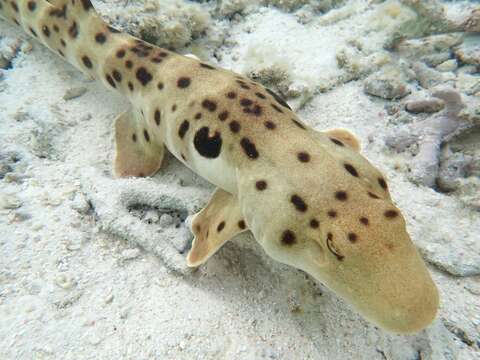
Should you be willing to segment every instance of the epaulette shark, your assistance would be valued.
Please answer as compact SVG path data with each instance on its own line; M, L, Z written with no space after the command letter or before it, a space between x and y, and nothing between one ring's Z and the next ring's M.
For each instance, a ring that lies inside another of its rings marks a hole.
M408 235L404 218L392 202L385 177L360 152L360 144L354 135L342 128L319 132L303 123L279 95L250 79L187 56L179 55L116 30L103 21L88 0L0 0L0 15L12 22L90 77L100 80L108 88L129 98L131 108L117 117L114 125L116 146L114 173L121 177L153 175L161 167L165 147L188 168L218 187L208 204L192 220L193 243L187 257L188 266L196 267L203 263L227 241L239 233L250 230L268 255L281 262L307 272L347 301L363 316L384 329L400 333L417 332L431 323L436 314L439 301L438 292L425 264Z

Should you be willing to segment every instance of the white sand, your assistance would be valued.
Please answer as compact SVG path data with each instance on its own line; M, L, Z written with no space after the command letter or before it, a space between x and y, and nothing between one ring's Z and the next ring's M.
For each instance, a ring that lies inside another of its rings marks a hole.
M185 269L183 249L190 238L184 218L204 205L213 188L169 155L162 170L153 178L121 180L111 178L111 164L113 155L112 120L126 105L121 97L84 78L78 71L0 19L0 42L29 41L34 50L17 54L10 69L0 71L0 160L12 167L0 184L0 359L442 359L477 359L480 355L480 214L457 197L414 184L407 178L408 157L391 152L384 146L384 137L395 128L383 106L389 102L363 94L363 79L378 66L366 61L373 54L384 54L383 47L398 26L412 18L414 13L392 1L386 4L355 0L324 15L305 8L293 14L280 9L253 6L251 1L237 2L246 15L234 15L231 22L218 14L213 2L194 6L208 32L202 36L191 22L182 22L173 15L166 20L181 23L196 39L180 52L195 52L212 62L277 84L284 93L303 96L292 101L297 106L307 103L298 114L314 128L348 127L362 139L364 154L387 174L393 197L406 216L413 239L429 262L429 267L441 293L441 308L437 319L428 329L410 337L388 334L367 323L334 294L301 272L269 259L251 235L241 235L225 245L204 267L192 272ZM360 70L354 75L337 66L336 54L341 50L353 51ZM122 21L123 2L97 5L107 15L119 13L118 24L129 25ZM66 101L62 98L70 88L86 87L85 95ZM457 14L471 4L463 1L452 10ZM18 162L1 160L17 152ZM142 204L142 209L127 211L134 204ZM408 86L415 92L418 88L413 80ZM163 40L168 43L174 28Z

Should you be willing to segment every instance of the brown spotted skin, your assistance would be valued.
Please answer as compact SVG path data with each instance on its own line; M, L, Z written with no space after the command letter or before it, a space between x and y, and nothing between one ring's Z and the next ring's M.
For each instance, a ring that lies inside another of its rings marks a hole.
M109 88L119 92L129 99L134 110L121 115L116 127L122 138L117 144L117 174L140 176L151 174L160 167L164 146L188 167L220 188L204 211L198 214L194 221L195 240L188 261L193 267L203 263L226 241L239 232L250 229L257 240L273 258L304 270L320 280L347 300L364 316L385 329L397 332L415 332L427 326L435 316L438 304L438 293L424 263L410 240L402 213L393 205L384 176L360 154L358 141L350 132L340 129L318 132L303 124L278 95L261 85L241 76L154 46L109 27L95 12L89 0L55 0L53 5L43 0L0 0L0 15L17 25L88 75L101 81Z

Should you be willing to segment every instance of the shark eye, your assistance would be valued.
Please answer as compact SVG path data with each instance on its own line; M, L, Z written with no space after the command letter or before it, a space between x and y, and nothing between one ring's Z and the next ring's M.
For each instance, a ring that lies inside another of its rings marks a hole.
M337 258L337 260L341 261L345 258L344 257L335 246L333 243L333 235L330 231L328 234L327 232L327 240L326 242L328 250Z

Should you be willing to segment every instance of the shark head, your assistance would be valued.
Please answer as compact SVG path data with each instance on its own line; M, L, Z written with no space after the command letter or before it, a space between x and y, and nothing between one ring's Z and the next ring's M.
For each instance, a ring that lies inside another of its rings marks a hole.
M323 283L343 298L367 319L382 328L396 333L409 333L419 331L431 323L435 317L439 303L438 291L422 259L408 235L404 218L391 199L386 181L382 174L358 152L359 146L352 134L344 130L316 134L309 149L309 140L303 141L307 150L300 152L286 172L270 165L275 161L266 162L242 179L240 197L243 201L242 206L256 239L270 256L279 261L305 271ZM284 169L286 161L287 157L283 156Z

